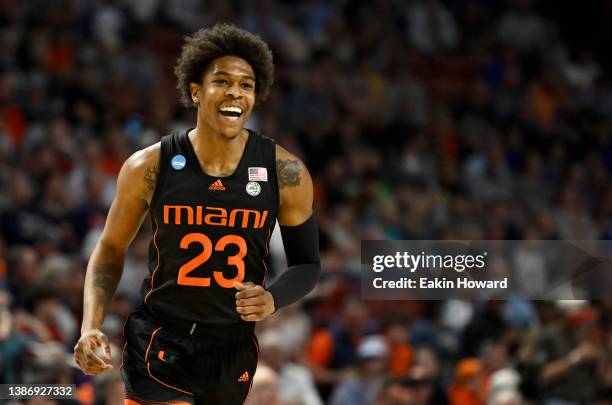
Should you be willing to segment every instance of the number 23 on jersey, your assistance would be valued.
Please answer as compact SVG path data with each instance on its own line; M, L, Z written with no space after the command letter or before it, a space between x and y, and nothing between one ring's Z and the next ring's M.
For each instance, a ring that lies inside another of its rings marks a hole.
M202 248L202 252L186 263L181 266L178 273L177 282L178 285L205 287L209 287L211 283L211 277L205 277L189 276L190 271L191 272L209 260L213 252L213 243L209 237L201 233L189 233L182 238L180 244L180 249L189 249L192 244L200 244ZM228 279L224 276L222 271L213 271L213 277L216 283L224 288L232 288L234 282L242 282L245 275L245 264L243 260L247 253L247 246L244 238L237 235L225 235L214 244L214 251L224 251L228 245L236 245L239 251L234 255L228 257L227 264L235 266L237 270L236 276L232 279Z

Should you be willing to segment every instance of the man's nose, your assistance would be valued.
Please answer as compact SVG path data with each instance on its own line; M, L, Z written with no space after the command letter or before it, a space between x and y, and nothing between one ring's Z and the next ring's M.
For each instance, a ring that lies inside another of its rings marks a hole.
M241 96L240 88L238 83L233 83L233 84L229 86L225 94L234 98L237 98Z

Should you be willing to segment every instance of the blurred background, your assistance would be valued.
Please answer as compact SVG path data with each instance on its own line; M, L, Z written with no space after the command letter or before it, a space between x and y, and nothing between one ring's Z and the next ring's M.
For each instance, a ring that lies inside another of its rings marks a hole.
M324 273L318 287L305 301L283 310L259 325L260 365L247 404L284 405L348 404L429 405L611 404L612 393L612 302L564 301L360 301L360 239L612 239L612 52L612 1L496 0L249 1L245 0L0 0L0 383L76 383L78 404L122 404L123 386L117 371L90 378L72 366L72 349L79 335L83 283L87 260L103 226L121 164L132 152L158 141L165 134L195 125L194 110L180 107L172 71L185 34L220 21L232 22L262 36L274 52L277 76L269 99L256 109L249 126L273 138L304 160L314 177ZM116 371L120 363L123 319L141 303L138 288L147 271L148 223L132 244L120 285L103 328L112 341ZM285 263L279 236L272 238L272 278ZM26 400L12 403L51 405L56 401Z

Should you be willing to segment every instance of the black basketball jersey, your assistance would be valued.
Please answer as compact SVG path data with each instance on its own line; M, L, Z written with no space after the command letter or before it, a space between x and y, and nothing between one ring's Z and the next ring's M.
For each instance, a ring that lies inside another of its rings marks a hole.
M210 176L202 170L186 132L169 135L162 138L159 173L156 187L150 206L153 235L149 250L149 274L141 286L145 304L155 312L165 316L180 318L205 323L225 324L242 322L236 311L234 281L263 284L269 260L269 239L275 224L279 201L279 193L275 167L275 141L250 130L242 157L234 173L226 177Z

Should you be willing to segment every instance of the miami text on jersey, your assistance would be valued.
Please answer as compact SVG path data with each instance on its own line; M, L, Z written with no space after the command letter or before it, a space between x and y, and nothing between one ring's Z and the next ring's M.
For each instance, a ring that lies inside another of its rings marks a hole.
M217 207L205 207L201 205L194 206L182 205L164 205L164 211L163 220L164 224L187 225L200 225L204 224L214 226L220 226L258 229L263 227L268 214L267 210L262 212L257 210L249 209L230 209L229 214L225 208Z

